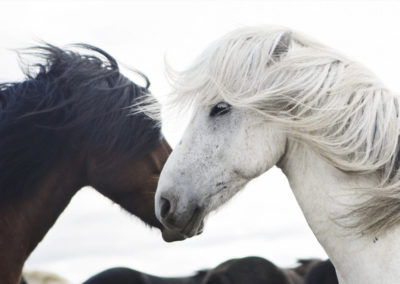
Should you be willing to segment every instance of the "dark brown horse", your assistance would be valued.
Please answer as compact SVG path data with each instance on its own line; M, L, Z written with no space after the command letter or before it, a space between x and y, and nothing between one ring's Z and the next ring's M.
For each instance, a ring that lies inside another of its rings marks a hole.
M131 269L123 267L112 268L95 275L83 283L84 284L181 284L251 284L303 284L305 277L309 270L320 262L319 260L302 260L297 268L289 269L282 269L278 267L271 262L261 257L246 257L244 258L232 259L222 263L213 269L200 271L193 276L173 278L165 277L160 277L144 273ZM319 283L320 284L329 284L324 282Z
M114 58L98 48L86 45L79 46L92 55L84 55L71 51L67 51L50 45L46 45L29 50L44 60L44 63L35 65L38 70L35 75L27 74L27 78L24 82L0 84L0 283L14 284L19 282L22 268L26 259L67 206L72 197L80 188L89 185L150 225L163 229L154 215L154 194L160 172L171 150L161 133L159 124L142 113L135 111L134 105L140 102L148 93L149 82L146 77L142 76L147 83L146 87L140 87L122 75Z
M312 269L308 272L304 283L307 284L338 284L339 282L337 277L335 268L330 260L328 259L329 260L319 262L319 263L312 267Z

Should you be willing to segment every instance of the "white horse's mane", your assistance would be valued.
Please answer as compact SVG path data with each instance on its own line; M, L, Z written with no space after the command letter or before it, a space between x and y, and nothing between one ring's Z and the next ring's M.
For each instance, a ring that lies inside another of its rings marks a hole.
M223 100L236 107L251 109L265 116L268 121L279 123L292 135L310 145L334 166L343 171L360 174L377 173L380 183L372 189L364 189L363 193L368 195L367 201L355 208L349 215L358 217L353 225L359 229L361 233L376 233L387 229L400 220L400 177L397 158L400 129L398 97L384 87L378 79L363 66L300 34L283 28L255 27L235 30L213 43L196 61L190 68L182 72L175 72L170 69L168 74L174 88L166 107L184 109L206 105L212 105Z

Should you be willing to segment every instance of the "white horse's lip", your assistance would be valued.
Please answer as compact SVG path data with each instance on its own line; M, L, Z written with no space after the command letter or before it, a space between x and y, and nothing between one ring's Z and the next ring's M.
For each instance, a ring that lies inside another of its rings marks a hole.
M194 211L192 216L186 225L181 232L182 232L182 234L188 237L192 237L202 232L204 221L203 223L204 214L204 210L199 207L197 207Z
M190 238L196 235L200 235L203 231L204 225L204 210L197 208L194 212L191 218L182 230L172 226L166 227L166 225L162 231L162 236L165 242L169 242L180 241L185 239Z
M180 231L174 230L164 229L162 232L162 236L164 240L164 241L169 242L180 241L186 239L187 237L179 232Z
M193 231L188 234L185 234L180 231L176 230L164 229L162 232L162 236L165 242L172 242L184 240L188 238L192 237L196 235L200 235L203 231L204 223L202 220L201 223L200 227L196 230Z

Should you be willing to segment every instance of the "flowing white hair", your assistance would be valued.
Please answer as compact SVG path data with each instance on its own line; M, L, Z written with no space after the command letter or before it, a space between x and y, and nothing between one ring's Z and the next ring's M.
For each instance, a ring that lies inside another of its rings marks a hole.
M174 89L166 106L181 109L211 105L223 100L235 107L251 109L265 116L267 120L281 124L290 134L310 145L334 166L340 170L357 174L377 173L380 179L377 187L362 190L363 194L368 194L367 201L353 208L348 216L356 216L354 226L362 233L378 233L389 228L400 220L400 177L397 157L400 122L399 117L398 97L386 89L376 77L361 65L302 35L284 28L254 27L235 30L213 43L195 62L191 67L182 72L167 71Z

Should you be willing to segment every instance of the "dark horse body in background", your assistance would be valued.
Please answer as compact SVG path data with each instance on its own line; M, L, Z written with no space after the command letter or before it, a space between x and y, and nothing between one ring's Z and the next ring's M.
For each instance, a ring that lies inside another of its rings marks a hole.
M338 284L339 282L337 277L335 268L330 260L328 259L317 264L310 270L305 279L305 284Z
M321 263L325 263L318 260L302 260L297 268L289 269L283 269L278 267L271 262L261 257L244 257L246 258L232 259L224 262L213 269L200 271L193 276L176 278L160 277L144 273L131 269L123 267L112 268L95 275L82 284L178 284L270 284L303 284L306 277L310 271ZM316 282L306 282L309 284L336 284L339 282ZM320 271L318 274L326 278L317 278L320 279L329 279Z
M161 133L159 125L141 112L132 112L132 106L148 94L148 81L146 77L147 87L139 87L121 74L114 58L98 48L86 45L80 45L96 55L85 55L48 45L32 49L32 53L45 60L45 64L37 64L39 71L35 76L29 75L24 82L0 84L0 279L2 284L14 284L19 282L22 268L26 259L66 207L74 194L82 187L89 185L150 225L162 229L161 225L154 216L154 195L160 172L171 150Z

